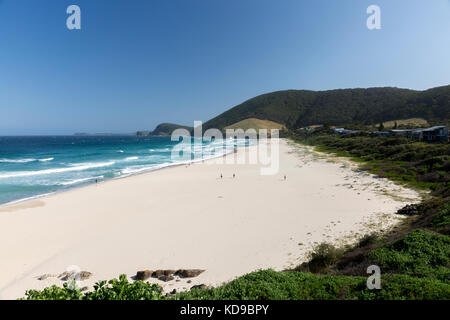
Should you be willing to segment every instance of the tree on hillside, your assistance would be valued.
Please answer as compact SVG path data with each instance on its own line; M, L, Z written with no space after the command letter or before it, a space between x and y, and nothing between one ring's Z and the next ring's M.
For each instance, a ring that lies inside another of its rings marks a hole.
M379 128L378 126L378 131L384 131L385 128L383 123L380 123Z

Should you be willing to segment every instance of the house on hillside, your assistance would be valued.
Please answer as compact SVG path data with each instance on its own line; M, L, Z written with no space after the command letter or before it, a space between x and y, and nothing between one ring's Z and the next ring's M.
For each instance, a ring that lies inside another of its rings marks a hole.
M430 128L421 130L421 133L422 137L421 141L430 142L447 142L449 141L448 132L448 127L444 126L435 126Z
M392 133L397 134L403 135L411 139L419 141L430 142L448 142L449 138L448 137L448 127L444 126L434 126L436 127L425 128L421 128L401 130L392 130Z
M332 129L334 133L341 134L346 134L355 133L356 131L343 128L334 128Z
M372 132L373 135L380 136L387 136L391 134L391 132L387 131L376 131Z

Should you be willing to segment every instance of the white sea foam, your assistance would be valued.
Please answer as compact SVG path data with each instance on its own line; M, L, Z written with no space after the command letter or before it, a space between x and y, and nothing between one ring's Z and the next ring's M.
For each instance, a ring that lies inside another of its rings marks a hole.
M54 160L54 158L37 159L33 158L28 158L24 159L0 159L0 163L26 163L38 161L43 162Z
M76 179L68 181L57 183L60 185L71 185L87 181L97 179L102 179L105 177L103 176L97 176L95 177L91 177L80 179Z
M35 159L0 159L0 163L24 163L33 162L37 160Z
M173 165L173 163L165 162L167 163L149 165L147 166L137 166L124 168L121 172L121 177L123 177L123 175L127 176L138 173L160 169Z
M74 164L70 167L66 168L59 168L43 170L33 171L9 172L0 174L0 178L4 178L23 177L28 176L43 175L56 173L60 173L74 171L81 171L96 168L104 167L112 165L116 163L112 161L111 162L95 163L84 163Z
M124 160L129 161L137 160L140 158L136 156L131 156L133 157L128 157Z

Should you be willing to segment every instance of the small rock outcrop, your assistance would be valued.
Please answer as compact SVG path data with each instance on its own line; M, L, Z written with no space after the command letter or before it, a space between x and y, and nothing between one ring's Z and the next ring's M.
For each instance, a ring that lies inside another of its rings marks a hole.
M418 206L415 204L410 204L412 205L407 205L404 207L398 210L396 214L409 216L416 215L419 213Z
M164 271L164 275L169 276L175 275L173 274L177 271L175 270L164 270L163 273Z
M89 279L92 275L92 273L87 271L81 271L79 275L79 279L76 279L82 281Z
M158 280L166 282L170 281L174 279L174 277L169 275L162 275L158 277Z
M196 269L180 269L175 272L175 275L185 278L189 278L196 277L205 271L206 270Z
M153 278L159 278L161 276L165 275L164 272L164 270L157 270L153 272L152 275Z
M91 277L92 275L92 273L87 271L82 271L78 274L74 271L66 271L59 275L58 274L58 278L63 281L67 281L71 279L82 281L83 281Z
M142 271L137 271L136 276L136 280L140 280L142 281L146 280L152 276L153 272L154 271L148 270L144 270Z
M191 291L193 289L206 289L209 287L204 284L198 284L200 285L195 285L191 287Z
M36 279L41 280L46 280L47 278L56 277L56 275L52 274L45 274L40 276Z

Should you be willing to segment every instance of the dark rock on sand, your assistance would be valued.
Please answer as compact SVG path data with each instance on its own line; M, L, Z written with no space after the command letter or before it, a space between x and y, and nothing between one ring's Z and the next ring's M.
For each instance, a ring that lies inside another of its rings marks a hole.
M167 276L169 276L173 275L176 271L177 270L163 270L163 274Z
M410 205L406 205L406 206L402 208L397 211L397 214L402 215L410 216L415 215L419 214L418 207L416 204L412 204Z
M75 271L66 271L62 273L63 274L58 275L58 278L63 281L66 281L73 277L75 275Z
M163 275L162 275L158 277L158 281L159 280L166 282L173 280L174 278L173 276Z
M193 289L206 289L209 287L204 284L198 284L200 285L195 285L191 287L191 291Z
M205 271L206 270L196 269L180 269L175 272L175 275L177 275L184 278L189 278L196 277Z
M46 280L47 278L56 277L56 275L52 274L45 274L40 276L36 279L41 280Z
M136 275L136 280L140 280L142 281L147 279L151 277L153 272L154 271L148 270L144 270L142 271L138 271Z
M165 275L164 272L164 270L157 270L153 272L152 275L153 278L159 278L161 276Z
M92 275L92 273L87 271L81 271L79 275L79 279L77 280L83 281L89 279Z
M66 271L64 272L58 276L59 279L63 281L67 281L71 279L82 281L83 281L91 277L92 275L92 273L87 271L82 271L78 274L77 275L75 271Z

